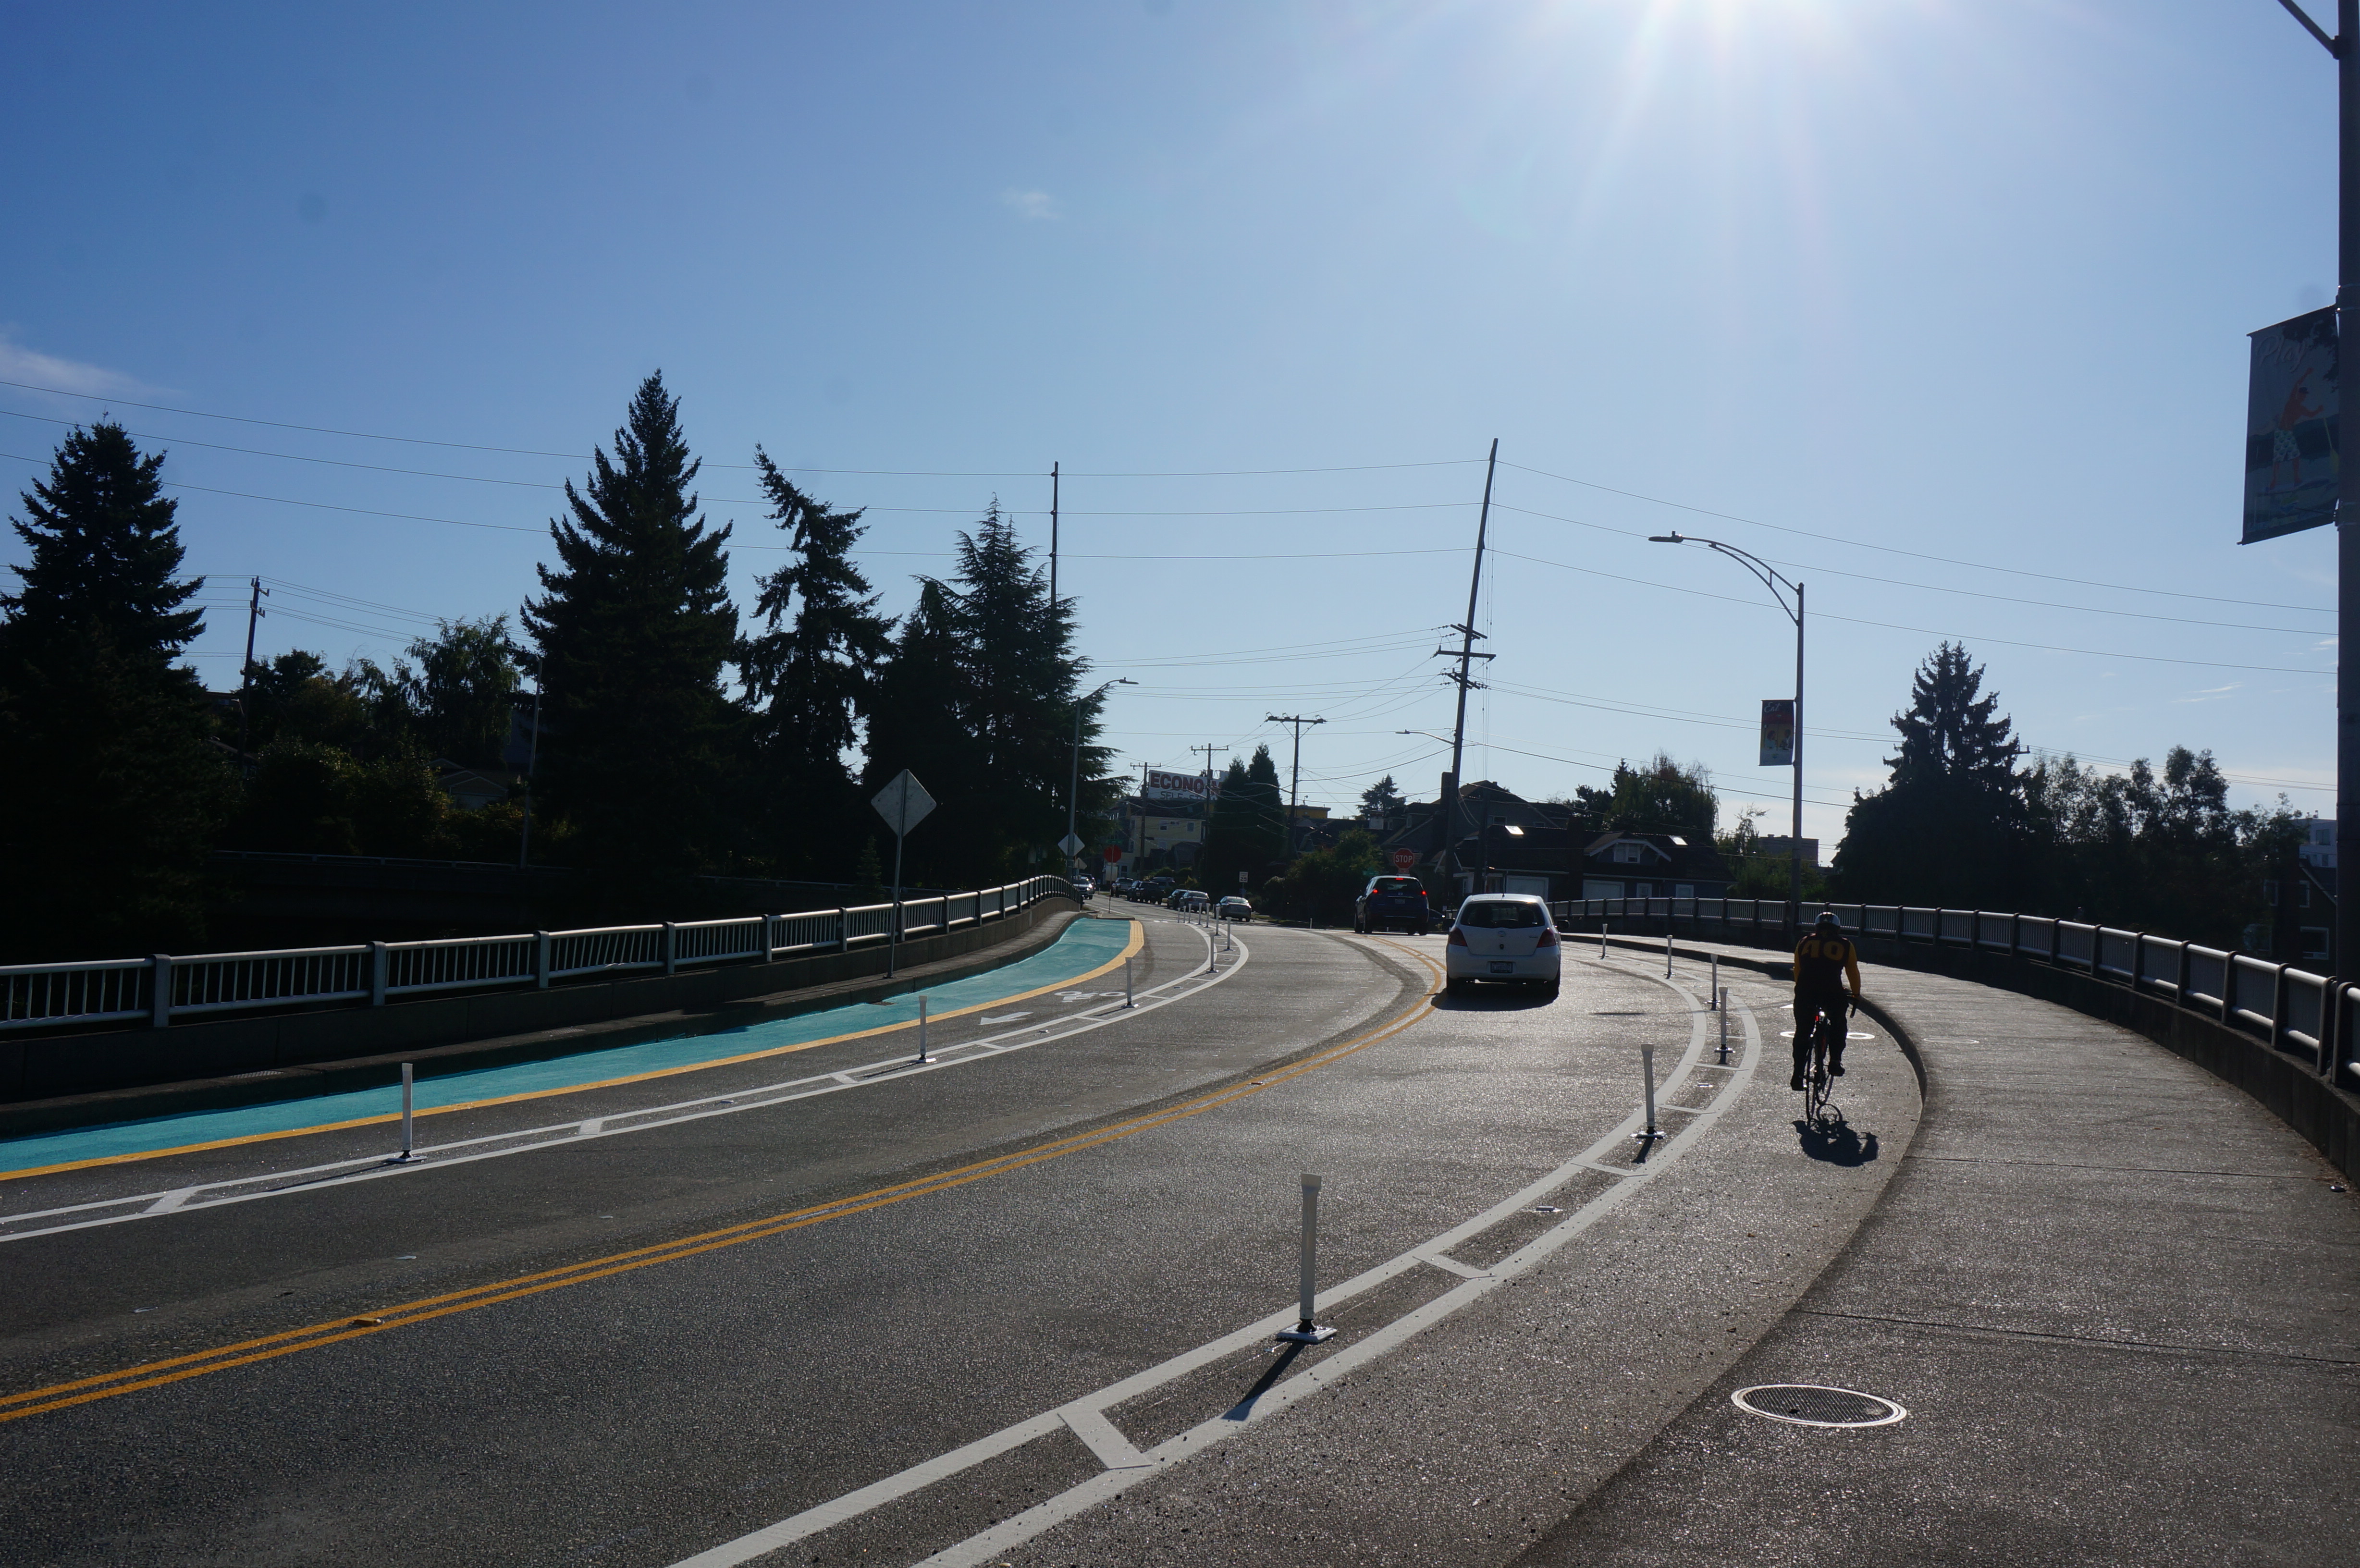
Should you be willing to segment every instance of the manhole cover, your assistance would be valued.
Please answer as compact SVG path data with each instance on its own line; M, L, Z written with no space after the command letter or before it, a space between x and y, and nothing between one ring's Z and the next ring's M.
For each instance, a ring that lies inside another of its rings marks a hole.
M1898 1422L1908 1411L1892 1400L1848 1389L1811 1385L1763 1385L1742 1389L1732 1396L1733 1403L1749 1413L1795 1424L1825 1427L1867 1427Z

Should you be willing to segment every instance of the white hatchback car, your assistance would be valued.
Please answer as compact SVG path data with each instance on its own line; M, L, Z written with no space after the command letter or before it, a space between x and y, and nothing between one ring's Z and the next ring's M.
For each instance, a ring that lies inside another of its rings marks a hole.
M1468 995L1476 980L1495 981L1538 986L1553 996L1560 987L1562 948L1545 900L1530 895L1480 894L1467 898L1460 906L1446 942L1447 990L1455 995Z

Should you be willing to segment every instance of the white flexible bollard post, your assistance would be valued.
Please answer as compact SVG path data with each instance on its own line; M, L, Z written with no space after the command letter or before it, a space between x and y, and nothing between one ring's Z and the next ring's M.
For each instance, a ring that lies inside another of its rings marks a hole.
M1646 1125L1644 1131L1633 1136L1635 1139L1644 1143L1659 1139L1665 1136L1658 1127L1655 1095L1655 1081L1653 1067L1653 1045L1642 1043L1642 1051Z
M400 1151L387 1160L390 1164L404 1164L413 1161L413 1063L404 1062L400 1064L401 1100L399 1124Z
M1132 958L1127 955L1124 961L1125 999L1125 1008L1134 1007Z
M1727 988L1721 987L1717 990L1719 1022L1719 1044L1720 1064L1726 1065L1729 1058L1729 1029Z
M1711 956L1711 974L1709 996L1709 1006L1714 1010L1720 1010L1721 989L1718 977L1719 964L1719 955L1716 953Z
M930 1064L927 1038L928 1023L928 997L922 994L918 998L918 1051L915 1064Z
M1307 1172L1301 1177L1302 1206L1298 1323L1296 1328L1278 1333L1276 1339L1302 1344L1317 1344L1334 1336L1338 1330L1317 1323L1315 1312L1317 1275L1316 1254L1318 1201L1323 1178Z
M1665 977L1669 980L1673 975L1673 937L1668 918L1665 945Z
M1609 928L1602 920L1600 937L1600 944L1599 956L1601 962L1608 957L1608 941Z

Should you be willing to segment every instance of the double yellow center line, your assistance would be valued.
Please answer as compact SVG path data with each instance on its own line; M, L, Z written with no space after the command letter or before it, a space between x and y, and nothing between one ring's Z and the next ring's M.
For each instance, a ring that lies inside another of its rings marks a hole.
M824 1203L651 1246L197 1352L0 1397L0 1423L158 1387L751 1242L963 1185L1114 1141L1229 1105L1341 1060L1409 1029L1430 1011L1415 1005L1399 1018L1298 1062L1168 1108L939 1173ZM1424 955L1404 947L1437 975L1439 970Z

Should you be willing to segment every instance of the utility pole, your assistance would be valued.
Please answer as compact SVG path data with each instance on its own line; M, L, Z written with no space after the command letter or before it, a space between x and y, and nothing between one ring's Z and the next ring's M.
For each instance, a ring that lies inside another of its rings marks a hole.
M1452 763L1443 811L1444 837L1441 850L1451 858L1450 870L1457 870L1454 848L1459 838L1459 826L1467 696L1470 689L1480 689L1483 683L1471 680L1470 661L1475 659L1491 659L1496 656L1472 649L1472 641L1485 635L1473 629L1478 607L1489 512L1496 467L1498 439L1494 438L1490 448L1465 623L1448 628L1462 633L1462 647L1455 652L1438 648L1437 656L1459 659L1458 670L1446 674L1459 687L1452 745Z
M1290 855L1295 852L1298 830L1300 761L1300 751L1303 727L1306 724L1316 725L1328 722L1322 717L1267 714L1266 721L1292 725L1294 730L1294 753L1288 807L1287 848Z
M1209 844L1215 778L1213 768L1213 757L1216 753L1231 750L1228 746L1190 746L1192 753L1200 751L1206 754L1207 763L1203 776L1207 786L1204 798L1205 831L1199 845Z
M1133 859L1132 871L1134 877L1142 877L1146 869L1145 857L1148 851L1147 835L1148 789L1149 764L1142 762L1142 783L1138 800L1138 842Z
M1058 588L1060 463L1053 462L1052 478L1053 484L1052 508L1052 541L1050 554L1050 606L1053 616L1056 610Z
M2333 974L2347 979L2360 978L2360 870L2348 847L2349 837L2360 825L2360 806L2349 803L2360 781L2360 627L2349 623L2360 601L2360 463L2339 463L2336 525L2338 603L2336 864ZM2332 38L2292 0L2280 3L2336 60L2339 96L2338 284L2336 301L2339 344L2360 309L2360 0L2336 0L2337 35Z
M240 687L240 754L248 754L250 730L248 712L248 699L254 659L257 624L265 615L258 599L268 594L258 575L250 579L249 623Z

